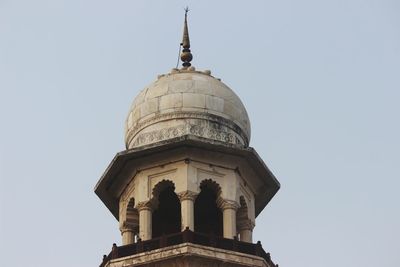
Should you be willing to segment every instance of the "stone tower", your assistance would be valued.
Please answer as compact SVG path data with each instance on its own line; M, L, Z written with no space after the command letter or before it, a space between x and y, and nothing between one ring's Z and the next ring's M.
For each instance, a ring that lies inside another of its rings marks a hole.
M183 67L159 76L157 80L142 90L132 103L126 122L125 140L127 149L116 155L95 187L95 192L119 222L122 239L122 246L113 245L111 252L104 256L101 266L117 267L148 266L276 266L262 247L260 242L253 243L252 231L255 225L255 219L279 189L279 183L253 148L249 147L250 135L250 121L243 103L233 91L208 71L197 71L191 64L192 57L188 31L186 10L181 57Z

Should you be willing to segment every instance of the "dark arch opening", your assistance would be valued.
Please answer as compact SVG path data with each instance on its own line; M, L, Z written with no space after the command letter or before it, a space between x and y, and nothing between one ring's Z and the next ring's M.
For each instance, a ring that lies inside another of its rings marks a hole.
M131 198L128 203L126 211L126 220L125 222L128 227L132 228L132 229L136 235L137 234L139 230L139 217L138 210L134 208L135 204L135 199L133 198Z
M157 203L157 208L153 211L152 216L152 238L155 238L165 234L165 235L180 232L181 230L181 205L179 199L174 191L175 189L174 184L169 181L163 181L156 187L153 193Z
M213 234L219 236L223 236L223 218L221 210L217 207L217 200L220 193L220 187L214 182L210 180L206 180L201 183L200 187L201 191L197 197L194 206L194 213L195 231L200 233Z
M247 203L246 202L245 198L242 196L241 195L239 199L240 203L240 206L237 211L236 213L236 217L237 233L238 231L237 235L239 236L239 240L243 241L242 238L241 234L240 236L240 231L244 224L249 220Z

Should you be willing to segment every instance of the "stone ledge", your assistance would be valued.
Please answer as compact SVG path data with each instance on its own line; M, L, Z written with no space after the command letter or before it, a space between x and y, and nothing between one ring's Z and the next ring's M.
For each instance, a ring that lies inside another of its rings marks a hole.
M107 263L104 267L123 267L146 266L192 266L227 266L238 267L245 266L268 267L272 267L263 258L247 254L227 250L188 243L184 243L178 245L157 249L151 251L112 260Z

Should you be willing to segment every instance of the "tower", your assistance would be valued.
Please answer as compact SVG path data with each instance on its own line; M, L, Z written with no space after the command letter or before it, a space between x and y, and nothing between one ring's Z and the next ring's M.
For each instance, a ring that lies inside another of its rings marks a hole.
M142 90L133 102L126 121L125 141L127 149L116 155L95 187L95 192L119 222L122 239L122 246L113 245L111 252L104 256L101 266L117 267L144 266L257 266L269 267L276 266L262 247L260 242L253 243L252 231L255 225L255 219L279 189L279 183L253 148L249 147L250 135L250 121L245 108L238 96L226 85L211 75L210 71L197 71L192 65L186 9L183 34L181 59L183 63L181 68L159 76L157 80Z

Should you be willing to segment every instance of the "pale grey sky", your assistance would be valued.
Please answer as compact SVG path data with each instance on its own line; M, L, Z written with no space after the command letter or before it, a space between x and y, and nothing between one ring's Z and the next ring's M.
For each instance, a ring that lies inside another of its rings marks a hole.
M216 1L40 0L0 0L0 265L9 267L30 266L98 266L103 254L108 253L113 242L121 243L117 222L93 192L93 187L115 154L124 149L123 135L124 123L131 101L142 88L175 66L182 31L183 7L187 5L191 8L189 23L194 65L199 69L210 69L239 95L247 108L252 124L252 145L281 182L281 190L257 219L255 237L281 266L314 267L400 266L400 122L400 2L393 0Z

